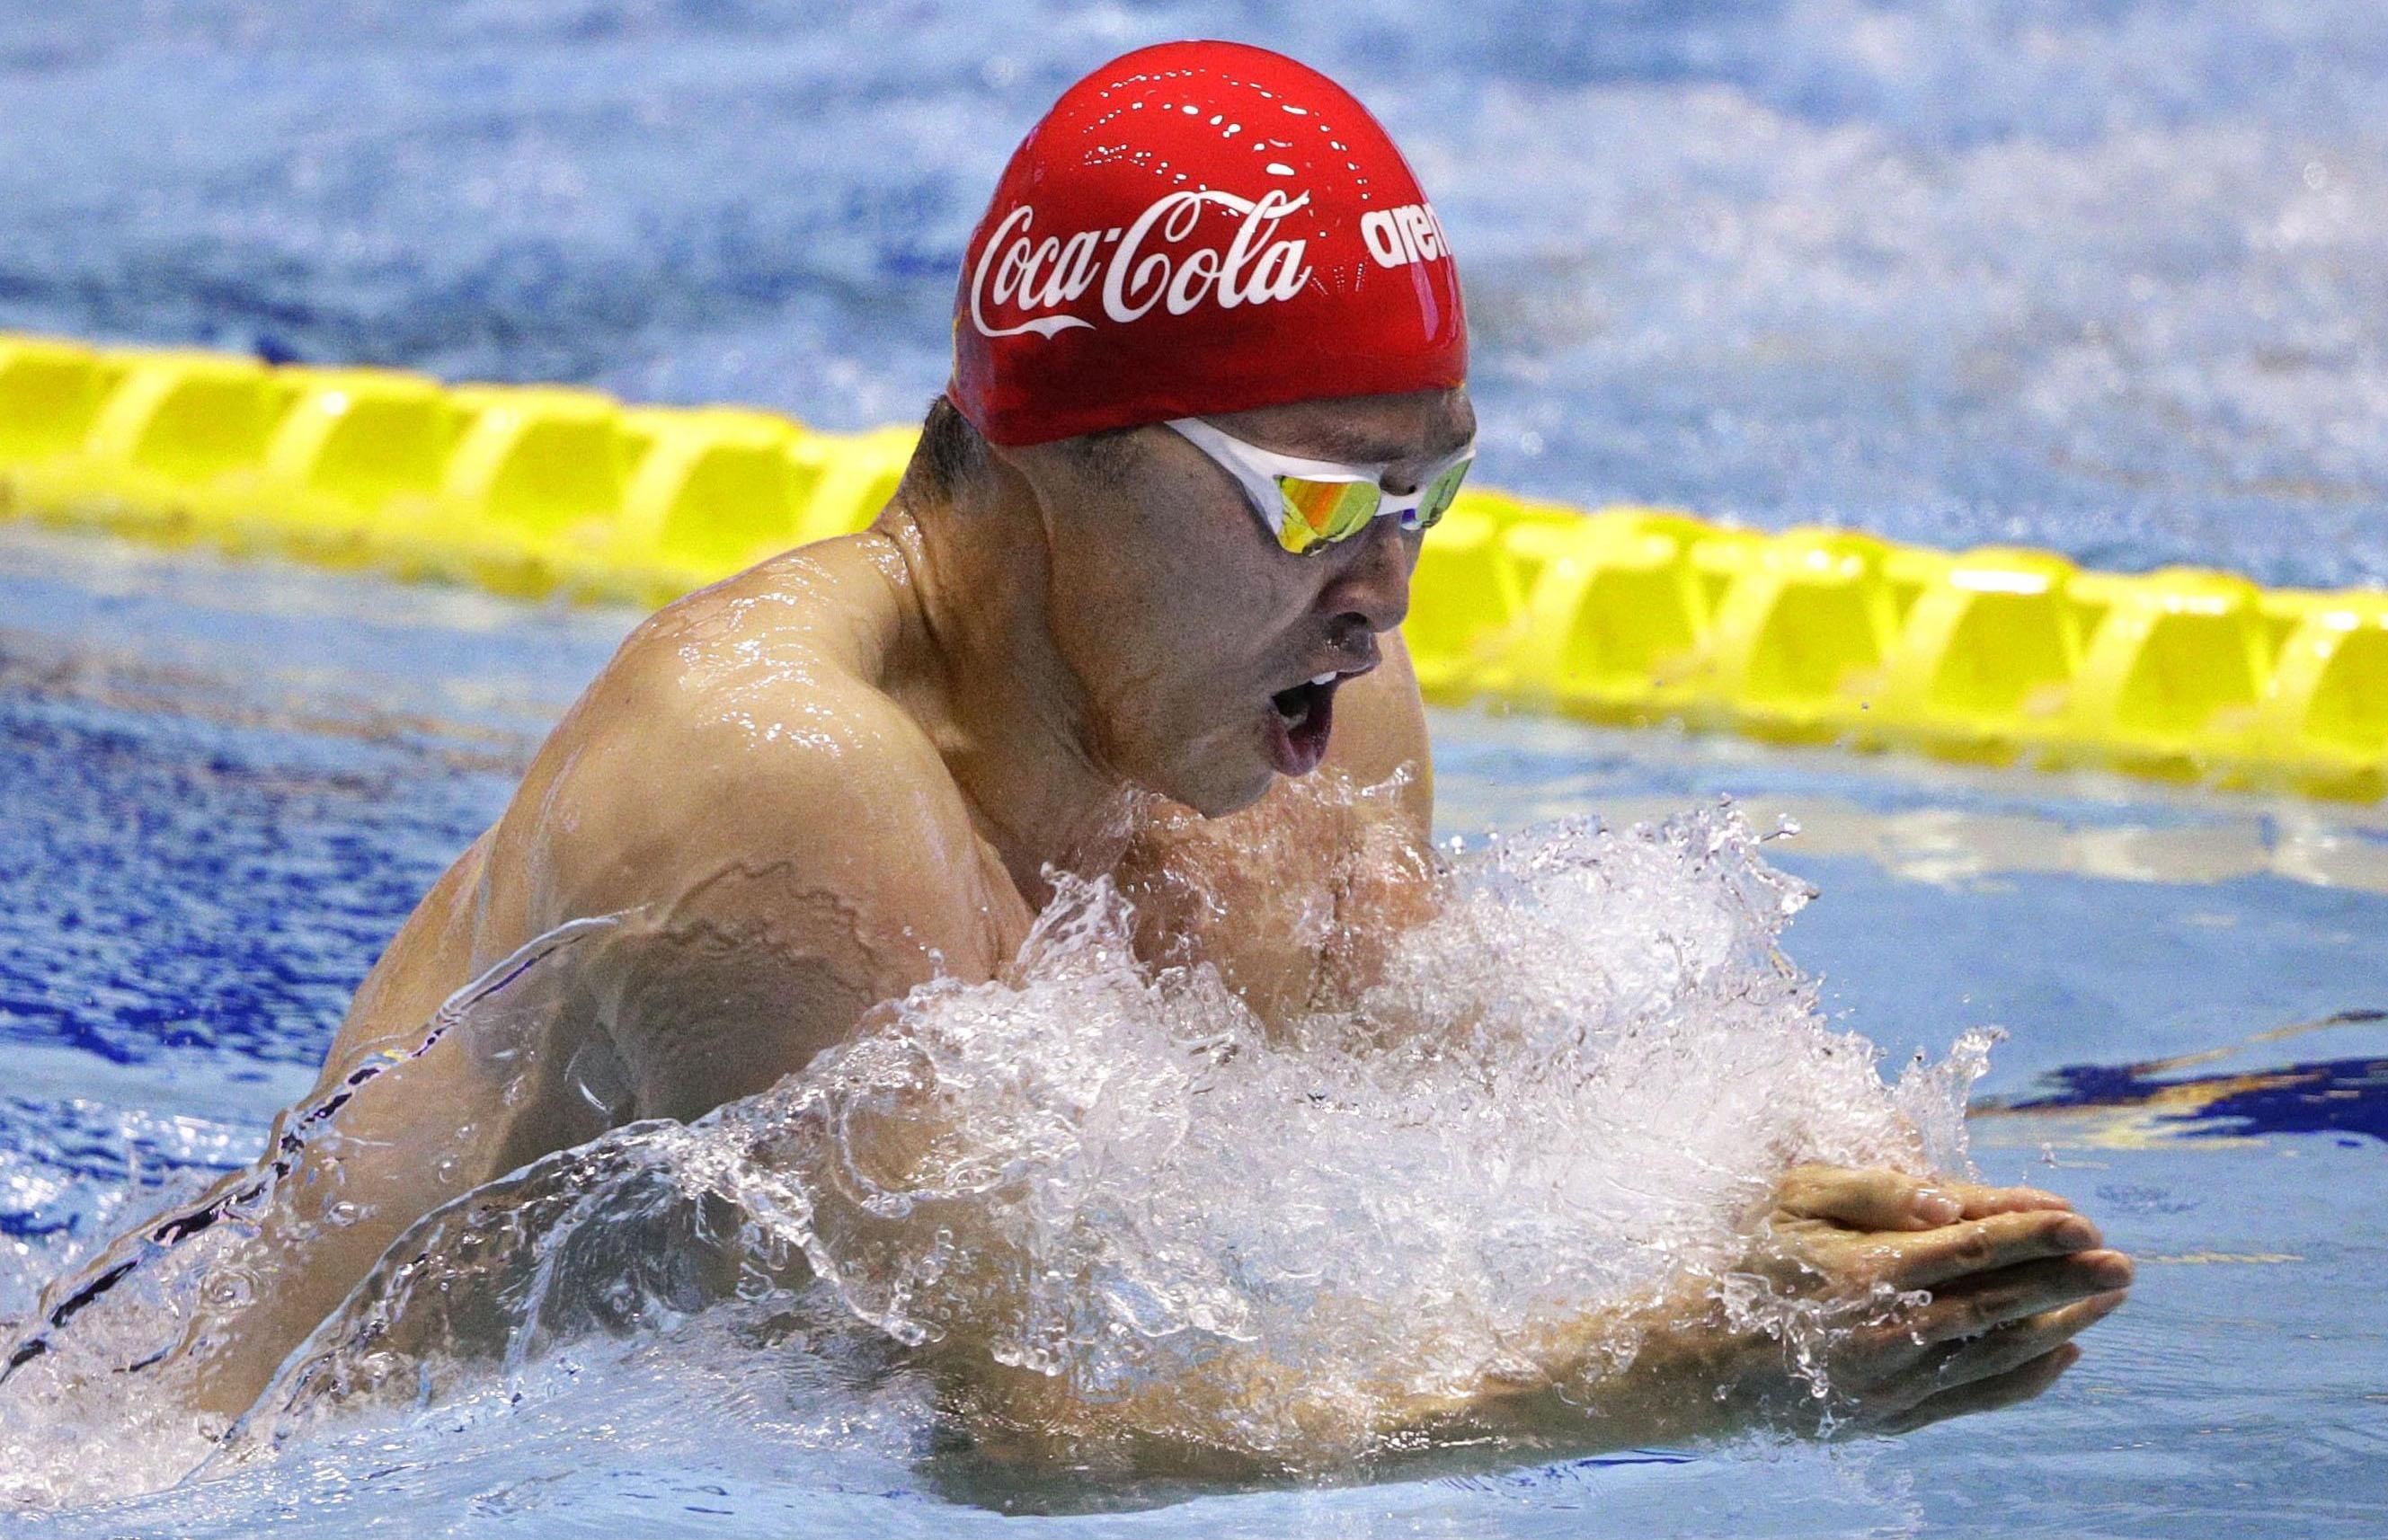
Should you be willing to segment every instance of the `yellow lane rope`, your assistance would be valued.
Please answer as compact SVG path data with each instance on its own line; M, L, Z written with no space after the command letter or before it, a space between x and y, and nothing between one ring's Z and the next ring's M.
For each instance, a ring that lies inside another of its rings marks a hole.
M1594 511L1473 490L1426 542L1406 633L1427 694L1444 702L1490 699L1622 725L1671 722L1780 740L1900 749L1983 763L2104 766L2140 775L2374 802L2388 791L2388 592L2267 590L2228 573L2176 568L2133 577L2082 570L2057 554L2013 548L1945 552L1823 528L1765 536L1667 510L1616 506ZM836 435L753 410L641 408L576 389L447 385L408 372L283 366L204 351L91 347L65 340L0 334L0 515L481 586L502 592L660 603L788 546L862 528L893 493L914 440L910 427Z

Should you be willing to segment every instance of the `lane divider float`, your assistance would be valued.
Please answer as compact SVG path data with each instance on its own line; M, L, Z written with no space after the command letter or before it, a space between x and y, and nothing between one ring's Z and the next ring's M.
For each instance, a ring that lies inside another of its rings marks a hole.
M1490 700L1621 726L1662 724L2000 764L2106 767L2133 775L2374 802L2388 793L2388 590L2267 590L2229 573L2178 567L2134 576L2087 571L2051 552L1998 547L1950 553L1822 527L1767 536L1664 509L1616 506L1593 511L1471 489L1426 543L1405 631L1426 694L1442 703ZM97 348L57 338L0 334L0 515L480 587L502 593L660 604L783 548L863 528L895 491L915 436L908 426L842 435L745 408L637 408L578 388L449 385L400 370L268 365L242 356L183 349Z

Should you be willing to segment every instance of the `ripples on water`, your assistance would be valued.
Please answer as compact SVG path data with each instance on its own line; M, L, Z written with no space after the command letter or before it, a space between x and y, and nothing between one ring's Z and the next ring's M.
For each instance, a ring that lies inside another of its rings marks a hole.
M434 1364L437 1408L393 1409L361 1355L324 1341L351 1394L317 1375L295 1408L253 1420L239 1451L168 1493L9 1516L10 1534L254 1534L275 1526L435 1532L502 1519L543 1532L957 1535L1016 1527L1007 1509L1177 1503L1170 1513L1093 1522L1092 1531L1280 1540L1289 1534L1979 1534L1991 1512L2020 1533L2115 1533L2373 1536L2382 1500L2376 1281L2388 1259L2366 1215L2380 1180L2365 1108L2379 1096L2380 831L2319 809L2188 797L2089 778L2005 777L1525 721L1436 714L1442 832L1539 827L1593 808L1653 819L1734 788L1802 818L1810 832L1765 851L1824 890L1790 932L1790 953L1835 979L1824 1002L1896 1057L1976 1021L2010 1024L1973 1145L1994 1176L2066 1192L2146 1267L2131 1306L2092 1333L2084 1365L2025 1413L1968 1419L1823 1458L1632 1456L1554 1464L1526 1447L1454 1451L1446 1477L1403 1460L1338 1468L1370 1479L1233 1491L1214 1477L1072 1480L978 1459L937 1414L938 1345L907 1350L824 1286L791 1295L767 1245L755 1299L736 1297L744 1218L689 1200L669 1152L608 1141L585 1192L627 1234L727 1237L691 1281L604 1271L606 1223L527 1231L516 1256L551 1256L590 1285ZM523 758L633 617L566 611L0 529L0 1318L21 1317L40 1283L121 1228L256 1155L274 1110L303 1093L349 988L425 885L503 803ZM74 1472L86 1489L122 1490L166 1479L200 1450L171 1429L154 1441L86 1443ZM1642 855L1689 925L1718 892ZM1598 962L1614 936L1547 949L1529 968ZM1285 1160L1329 1149L1269 1127L1253 1145ZM1629 934L1651 936L1658 912L1618 903L1606 912ZM1507 1234L1508 1214L1480 1205L1485 1234Z
M586 380L641 398L763 401L834 427L914 418L946 377L953 272L1004 155L1068 80L1124 49L1170 36L1229 36L1279 47L1346 79L1407 147L1452 234L1468 284L1487 480L1572 499L1674 500L1771 526L1824 519L1938 544L2023 540L2115 566L2219 562L2280 583L2388 580L2388 11L2368 0L2118 5L2103 0L1717 0L1713 3L1053 6L665 0L485 0L472 4L69 1L0 15L0 323L419 366L453 376Z
M2381 375L2388 13L2358 0L2123 6L2047 0L1551 6L821 6L616 0L490 0L464 7L87 0L0 11L0 324L421 366L454 376L582 379L641 398L766 401L836 427L908 416L943 378L951 268L1003 152L1066 80L1110 54L1166 34L1235 35L1281 47L1347 78L1410 148L1467 266L1489 480L1572 499L1671 499L1772 526L1823 517L1937 543L2026 539L2126 567L2186 559L2314 584L2388 578L2388 389ZM1218 1061L1202 985L1115 978L1056 934L1053 977L921 1004L810 1078L692 1132L641 1129L545 1168L512 1262L556 1260L549 1283L497 1311L499 1348L443 1367L438 1411L393 1420L370 1356L336 1332L212 1483L161 1510L87 1508L62 1526L255 1532L277 1516L555 1515L711 1529L725 1508L808 1529L952 1534L966 1511L883 1500L920 1486L942 1445L928 1382L855 1313L949 1332L960 1282L942 1273L891 1314L884 1281L921 1258L871 1242L869 1207L845 1193L845 1285L773 1292L823 1212L757 1206L756 1149L798 1155L827 1108L868 1104L833 1073L934 1074L982 1128L1055 1158L1049 1189L1012 1168L972 1199L1008 1223L1002 1286L1025 1303L1052 1271L1109 1267L1100 1319L1152 1326L1085 1359L1126 1384L1194 1344L1301 1353L1303 1278L1231 1267L1247 1240L1213 1204L1116 1212L1122 1161L1163 1136L1176 1180L1280 1160L1362 1161L1361 1243L1315 1259L1363 1313L1399 1301L1393 1261L1446 1267L1454 1213L1514 1235L1514 1248L1455 1271L1479 1312L1393 1368L1446 1374L1579 1237L1550 1217L1647 1220L1689 1258L1762 1130L1809 1117L1797 1105L1701 1127L1719 1159L1651 1210L1564 1176L1587 1145L1520 1146L1499 1170L1461 1116L1446 1130L1307 1099L1371 1089L1365 1062L1328 1029L1313 1081L1272 1043ZM502 773L454 770L455 794L388 729L263 751L175 682L171 713L6 680L0 847L11 940L3 1312L108 1230L258 1148L278 1074L311 1060L366 950L503 793ZM2368 1534L2378 1528L2380 1344L2365 1309L2380 1256L2359 1213L2374 1152L2358 1133L2219 1156L2165 1142L2103 1177L2057 1169L2153 1267L2140 1302L2101 1332L2106 1370L2035 1412L1912 1438L1912 1482L1962 1534L1994 1508L2046 1528ZM2187 888L2137 910L2109 885L2028 884L2012 900L1882 883L1842 866L1840 901L1902 953L1872 976L1921 1019L2013 976L2039 1063L2149 1056L2298 1011L2375 1004L2356 953L2377 908L2242 883L2228 890L2235 938L2178 944L2207 901ZM1388 1487L1318 1523L1531 1527L1577 1504L1632 1533L1663 1533L1699 1491L1715 1527L1917 1528L1900 1491L1836 1511L1835 1485L1738 1461L1700 1487L1519 1473L1457 1510ZM1707 1069L1767 1065L1817 1089L1853 1073L1743 921L1725 951L1678 961L1774 1002L1745 1041L1676 1024ZM984 1057L1039 997L1134 1018L1103 1092ZM769 1286L710 1304L712 1282L627 1274L572 1208L657 1233L705 1224ZM2376 1052L2355 1050L2215 1105L2335 1130L2378 1079ZM271 633L257 667L311 700L331 687L285 675L371 625L343 589L337 635L240 614L215 637ZM1527 1033L1492 1092L1555 1117L1574 1048ZM146 1452L87 1449L75 1475L117 1491L164 1479L194 1457L186 1428ZM1305 1526L1302 1508L1188 1508L1185 1529L1278 1535ZM1209 1106L1297 1093L1238 1145L1202 1133ZM205 600L114 597L100 627L179 623ZM1501 1210L1414 1180L1446 1157L1523 1205ZM76 1411L0 1433L62 1471ZM1021 1305L1006 1351L1026 1354L1086 1326ZM1863 1139L1886 1103L1871 1088L1806 1133ZM1721 901L1680 869L1665 882L1690 916ZM1965 930L1957 967L1931 955L1935 915ZM1581 1298L1640 1277L1612 1248ZM2047 1110L1984 1124L2038 1148ZM2120 1024L2160 1042L2054 1049ZM278 1438L324 1449L320 1461L268 1458ZM1461 1095L1442 1063L1417 1067L1431 1093ZM2067 1167L2127 1158L2093 1141ZM1531 934L1535 902L1496 910Z
M921 1449L923 1389L894 1345L1030 1370L1066 1389L1049 1420L1009 1430L1096 1464L1151 1439L1298 1470L1333 1469L1378 1452L1394 1407L1461 1396L1486 1376L1564 1375L1524 1345L1555 1322L1627 1314L1691 1278L1720 1289L1736 1265L1746 1215L1785 1165L1805 1159L1965 1169L1962 1109L1984 1044L1886 1087L1865 1040L1828 1029L1774 938L1807 890L1764 865L1736 815L1722 811L1616 834L1577 820L1459 858L1440 915L1404 940L1360 1004L1273 1039L1209 967L1148 969L1132 958L1126 906L1105 883L1066 885L1007 978L926 985L781 1087L691 1125L640 1123L539 1163L426 1218L296 1357L217 1462L376 1418L386 1422L551 1375L558 1357L637 1355L719 1306L717 1331L809 1360L843 1419L887 1423ZM288 1161L204 1228L174 1216L88 1264L85 1278L125 1273L26 1356L0 1398L8 1493L19 1502L114 1496L171 1479L209 1456L217 1430L182 1406L217 1333L273 1283L242 1248ZM424 1054L520 1054L556 1007L578 937L563 936L498 970L445 1011ZM338 1141L353 1103L291 1124L301 1139ZM1773 1324L1791 1336L1831 1328L1783 1305ZM1628 1361L1634 1343L1621 1331L1596 1362Z

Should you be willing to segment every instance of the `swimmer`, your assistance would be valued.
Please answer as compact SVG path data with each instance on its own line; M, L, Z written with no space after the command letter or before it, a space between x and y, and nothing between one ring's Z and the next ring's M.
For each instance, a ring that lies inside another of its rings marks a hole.
M955 366L896 495L868 532L786 552L667 607L640 625L547 739L504 813L429 891L361 987L324 1067L318 1100L370 1072L387 1083L348 1108L336 1146L285 1142L296 1168L254 1231L243 1306L203 1332L199 1395L232 1419L412 1223L451 1199L630 1119L692 1119L799 1071L880 1005L938 976L980 982L1001 974L1063 874L1113 876L1135 899L1147 957L1212 961L1266 1024L1346 1003L1370 979L1374 945L1432 912L1431 776L1425 715L1400 635L1421 545L1450 506L1475 453L1461 288L1442 223L1383 129L1334 82L1283 57L1235 44L1186 42L1132 52L1072 86L1015 152L964 255L955 308ZM1752 1216L1749 1267L1797 1295L1859 1298L1882 1286L1930 1296L1840 1344L1832 1371L1844 1422L1894 1431L2032 1397L2074 1361L2073 1337L2121 1302L2131 1265L2059 1198L2033 1191L1810 1166L1783 1174L1770 1213ZM1612 1447L1763 1426L1813 1429L1814 1405L1773 1339L1685 1300L1588 1408L1539 1385L1487 1381L1477 1396L1390 1412L1411 1426L1509 1428ZM447 999L522 948L578 920L642 915L593 943L524 1073L475 1057L409 1056ZM1616 1322L1551 1322L1552 1383ZM112 1274L44 1301L50 1321L67 1320ZM1386 792L1337 799L1304 794L1313 778Z

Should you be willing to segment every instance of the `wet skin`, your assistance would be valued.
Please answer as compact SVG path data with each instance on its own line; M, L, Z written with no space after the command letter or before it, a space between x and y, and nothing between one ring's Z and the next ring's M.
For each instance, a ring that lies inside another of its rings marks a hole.
M1227 474L1176 434L1152 426L1088 457L1065 445L992 450L988 474L942 504L908 488L867 533L789 552L667 607L641 625L552 734L503 814L426 896L356 995L319 1090L380 1054L404 1051L448 995L534 939L583 916L630 915L593 949L525 1085L475 1066L397 1065L413 1081L358 1107L338 1168L317 1173L345 1206L337 1227L316 1222L301 1197L262 1225L253 1248L272 1285L228 1329L199 1379L204 1401L227 1418L248 1406L286 1354L417 1217L523 1163L636 1117L690 1117L766 1088L850 1032L866 1011L935 975L997 977L1050 893L1046 870L1114 874L1137 900L1148 954L1212 959L1266 1022L1336 1002L1368 976L1368 943L1431 909L1431 786L1424 713L1398 633L1421 539L1381 518L1357 537L1302 557L1280 551ZM1783 1179L1772 1213L1753 1217L1749 1268L1810 1296L1860 1295L1877 1281L1933 1294L1890 1326L1854 1337L1835 1367L1846 1418L1894 1430L2035 1395L2072 1361L2072 1336L2115 1306L2130 1267L2058 1199L2025 1189L1928 1188L1894 1173L1800 1168ZM1531 1427L1614 1445L1813 1418L1776 1344L1684 1301L1605 1392L1598 1420L1533 1386L1489 1382L1465 1402L1389 1407L1392 1424ZM1213 420L1247 441L1304 458L1391 462L1384 485L1405 492L1473 431L1464 391L1298 404ZM1287 691L1335 673L1322 776L1391 789L1368 799L1319 799L1284 775ZM1555 1322L1539 1358L1562 1375L1616 1322ZM1345 940L1322 948L1288 916L1327 904Z

